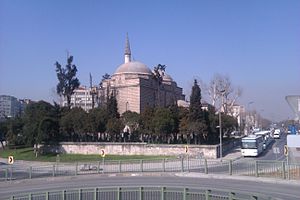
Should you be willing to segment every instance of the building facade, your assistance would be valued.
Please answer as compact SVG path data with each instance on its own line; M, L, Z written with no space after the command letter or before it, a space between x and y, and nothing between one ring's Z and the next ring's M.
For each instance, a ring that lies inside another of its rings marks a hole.
M77 107L81 107L83 109L87 112L91 109L93 108L93 104L94 102L94 107L97 107L98 105L97 96L95 95L93 95L93 93L96 94L95 90L97 90L97 88L91 88L83 86L78 87L80 88L75 89L73 94L71 97L71 108ZM63 106L67 106L67 98L64 98L62 104ZM93 99L94 97L94 101L93 103Z
M12 96L6 95L0 95L0 119L3 120L6 118L13 118L20 115L21 113L21 105L17 98Z

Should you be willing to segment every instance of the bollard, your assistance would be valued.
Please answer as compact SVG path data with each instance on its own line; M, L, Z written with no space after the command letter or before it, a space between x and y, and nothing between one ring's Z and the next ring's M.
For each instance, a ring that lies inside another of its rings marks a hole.
M119 173L121 173L121 159L119 162Z
M232 175L232 160L229 160L229 175Z
M181 161L181 172L184 172L184 158L182 156Z
M49 200L49 192L46 192L45 195L45 200Z
M187 193L188 193L188 189L186 188L184 188L183 195L183 200L188 200Z
M10 182L12 180L13 172L13 168L11 164L10 175Z
M29 169L29 179L32 179L32 166L30 166Z
M161 190L161 200L165 200L165 187L162 187Z
M78 200L81 200L81 198L82 194L81 196L82 190L80 188L78 191Z
M8 168L6 168L5 173L5 178L6 182L8 179L8 175L9 171L8 173Z
M117 200L121 200L121 189L122 188L118 187L117 192Z
M255 176L258 177L259 176L258 171L258 160L256 160L255 163Z
M143 200L143 187L140 187L139 190L139 200Z
M143 160L141 158L140 163L140 169L142 173L143 171Z
M208 170L207 159L204 159L204 163L205 167L204 165L205 169L205 174L208 174Z
M209 194L211 194L211 190L206 190L205 193L205 198L206 200L210 200L211 195Z
M285 165L285 161L282 161L282 165L283 177L281 178L286 179L286 172Z
M163 171L164 173L166 171L165 164L165 157L162 161Z
M75 176L79 175L78 174L78 162L76 162L75 171Z
M98 200L97 199L98 188L94 188L94 200Z
M52 176L54 177L55 175L55 163L53 166Z

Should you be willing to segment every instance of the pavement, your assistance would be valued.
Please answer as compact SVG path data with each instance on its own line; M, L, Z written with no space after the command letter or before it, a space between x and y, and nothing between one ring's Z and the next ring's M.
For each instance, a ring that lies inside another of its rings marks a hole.
M237 159L243 158L243 157L241 153L241 146L240 148L239 146L231 150L225 154L224 155L222 159L227 160L231 160L235 161L233 160L239 160Z

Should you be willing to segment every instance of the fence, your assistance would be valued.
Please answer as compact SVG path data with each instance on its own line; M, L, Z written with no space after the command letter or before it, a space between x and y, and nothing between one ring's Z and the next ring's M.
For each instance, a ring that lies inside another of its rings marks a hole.
M270 200L275 198L260 194L247 193L238 191L229 191L216 189L198 188L185 188L163 187L115 187L113 188L88 188L72 189L56 191L52 191L40 192L17 195L13 196L9 199L14 200L79 200L98 200L102 199L109 200L188 200L218 200L222 199L227 200L245 200L249 199L262 200Z
M241 160L234 161L230 160L212 160L191 158L170 159L142 160L108 161L102 160L98 162L70 163L59 163L40 165L24 166L24 164L4 165L0 168L0 181L37 178L44 177L69 176L73 176L89 174L116 173L137 172L194 172L210 174L240 175L244 176L267 177L282 179L289 179L300 180L300 165L288 165L283 161Z

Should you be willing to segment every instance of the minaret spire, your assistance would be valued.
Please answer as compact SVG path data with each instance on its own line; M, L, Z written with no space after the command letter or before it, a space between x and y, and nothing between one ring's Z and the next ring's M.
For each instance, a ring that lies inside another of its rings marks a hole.
M131 62L131 53L129 40L128 36L128 32L126 35L126 39L125 52L124 54L125 58L125 63Z

